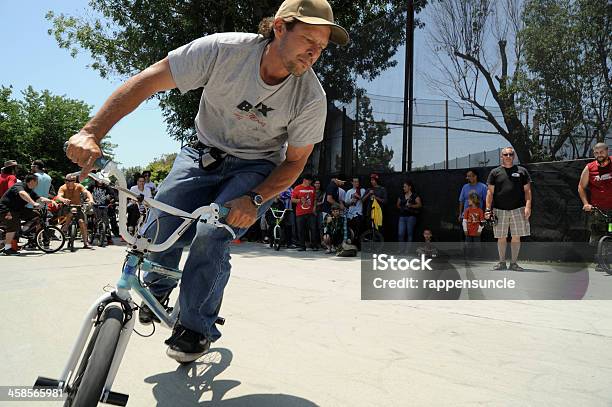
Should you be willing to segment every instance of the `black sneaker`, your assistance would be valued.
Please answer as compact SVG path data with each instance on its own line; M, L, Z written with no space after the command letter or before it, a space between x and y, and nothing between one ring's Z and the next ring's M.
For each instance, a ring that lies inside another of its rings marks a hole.
M505 262L500 262L495 266L494 266L493 270L505 270L507 269L506 264Z
M510 263L509 269L513 271L519 271L517 272L523 271L525 270L516 263Z
M19 252L11 248L7 249L4 249L1 253L6 256L15 255L19 255Z
M142 302L139 308L139 322L143 325L148 325L154 322L161 323L160 319L156 316L150 308ZM169 293L159 296L155 295L155 298L168 310L172 309L167 307L169 300Z
M210 347L210 341L204 337L204 335L186 328L177 322L170 337L165 342L168 346L166 353L171 358L179 362L184 364L192 362L196 360L206 353Z

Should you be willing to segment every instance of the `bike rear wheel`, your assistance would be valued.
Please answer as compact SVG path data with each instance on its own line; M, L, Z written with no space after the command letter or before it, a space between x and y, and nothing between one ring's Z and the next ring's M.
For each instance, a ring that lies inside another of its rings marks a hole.
M74 380L69 387L68 394L64 407L87 407L96 406L102 395L103 388L113 359L123 324L123 312L120 307L112 305L105 309L99 325L95 330L87 346Z
M612 275L612 236L604 236L599 240L598 245L597 255L599 264L602 269L608 274Z
M58 227L52 226L46 226L38 232L36 236L36 244L40 250L46 253L54 253L62 249L65 243L66 238L64 234Z

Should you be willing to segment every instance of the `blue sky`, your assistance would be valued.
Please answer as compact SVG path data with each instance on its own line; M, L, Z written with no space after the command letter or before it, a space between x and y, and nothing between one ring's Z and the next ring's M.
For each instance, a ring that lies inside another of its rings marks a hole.
M14 89L14 95L30 85L36 90L48 89L53 93L84 101L93 106L94 113L102 105L104 101L120 83L101 78L96 71L85 67L92 61L85 52L81 52L75 59L70 56L68 51L59 48L54 38L46 34L51 25L45 18L46 11L53 10L57 14L62 13L82 15L87 5L87 0L50 0L42 1L28 0L22 1L0 0L0 36L3 40L2 49L3 63L0 64L0 84L5 86L12 85ZM160 155L178 151L180 144L167 135L160 108L154 102L143 104L129 116L120 121L109 133L110 141L119 145L116 150L117 160L126 166L145 165Z
M59 48L54 38L46 34L51 24L44 18L47 12L52 9L56 14L83 15L87 7L87 0L52 0L42 1L28 0L22 1L0 0L0 36L3 40L2 51L3 61L0 65L0 85L12 85L16 94L30 85L36 90L48 89L53 93L84 101L93 106L94 113L120 83L116 80L102 79L97 72L86 67L91 61L87 52L81 52L73 59L67 50ZM144 104L117 124L109 133L111 142L117 144L116 157L124 166L145 165L161 155L178 151L180 145L166 134L166 126L156 101ZM416 166L442 160L444 155L443 131L424 129L415 129L414 154ZM403 97L404 65L404 48L397 54L398 66L384 73L372 83L360 82L371 94ZM441 99L439 95L428 87L420 72L430 72L431 68L425 41L426 31L418 30L416 34L415 53L415 99ZM449 145L452 157L465 155L476 150L491 149L503 144L498 137L469 136L464 133L453 133ZM396 151L394 162L397 168L401 168L399 157L401 153L401 129L397 130L386 140ZM489 129L487 124L478 124L474 127Z

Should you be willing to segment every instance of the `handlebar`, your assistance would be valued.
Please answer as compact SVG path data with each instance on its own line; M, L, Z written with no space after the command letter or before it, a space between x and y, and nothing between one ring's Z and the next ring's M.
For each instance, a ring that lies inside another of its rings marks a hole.
M289 208L286 208L282 210L274 208L270 208L271 211L273 216L276 218L281 218L286 214L284 213L288 212L293 210ZM227 209L226 207L225 209Z
M153 243L147 239L143 239L138 233L136 237L128 233L127 226L127 198L138 199L138 195L130 191L127 187L125 176L114 161L101 156L95 163L96 167L100 166L98 173L90 173L89 177L117 191L119 196L119 223L120 233L124 239L131 247L154 252L160 252L169 248L178 240L180 236L193 222L198 221L208 223L216 227L225 228L235 240L236 235L232 228L218 220L229 214L229 209L214 203L200 207L190 213L151 198L144 198L143 203L148 206L177 217L184 219L183 223L162 243ZM113 184L109 179L112 175L117 179Z
M590 212L591 215L593 215L595 211L596 212L600 214L600 215L606 219L612 219L612 215L609 215L605 213L602 209L596 206L592 205L592 209Z

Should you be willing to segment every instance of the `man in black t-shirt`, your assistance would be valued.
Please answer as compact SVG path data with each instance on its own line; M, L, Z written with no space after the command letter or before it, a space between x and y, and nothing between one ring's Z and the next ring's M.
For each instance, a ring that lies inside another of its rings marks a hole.
M344 212L344 203L340 196L340 190L345 184L345 176L341 175L336 178L332 178L325 192L326 193L325 200L320 210L324 213L323 218L325 220L325 215L330 214L332 205L336 204L340 205L341 211Z
M488 188L486 202L485 218L489 219L494 211L498 219L497 223L494 227L494 235L498 242L499 262L493 270L506 270L506 261L505 263L508 230L510 230L511 238L511 249L512 257L509 269L516 271L523 270L517 263L521 242L521 236L530 236L529 218L531 214L531 180L528 171L523 167L513 164L515 153L512 147L507 147L501 150L502 165L492 170L487 179Z
M35 209L41 206L35 201L48 202L52 200L38 196L33 190L38 184L38 178L32 174L27 174L23 183L18 183L9 188L6 192L0 199L0 224L5 230L4 244L2 245L3 249L1 253L5 255L12 255L17 254L17 251L13 250L10 245L20 225L20 220L28 220L38 217L37 213L25 206L30 203Z

